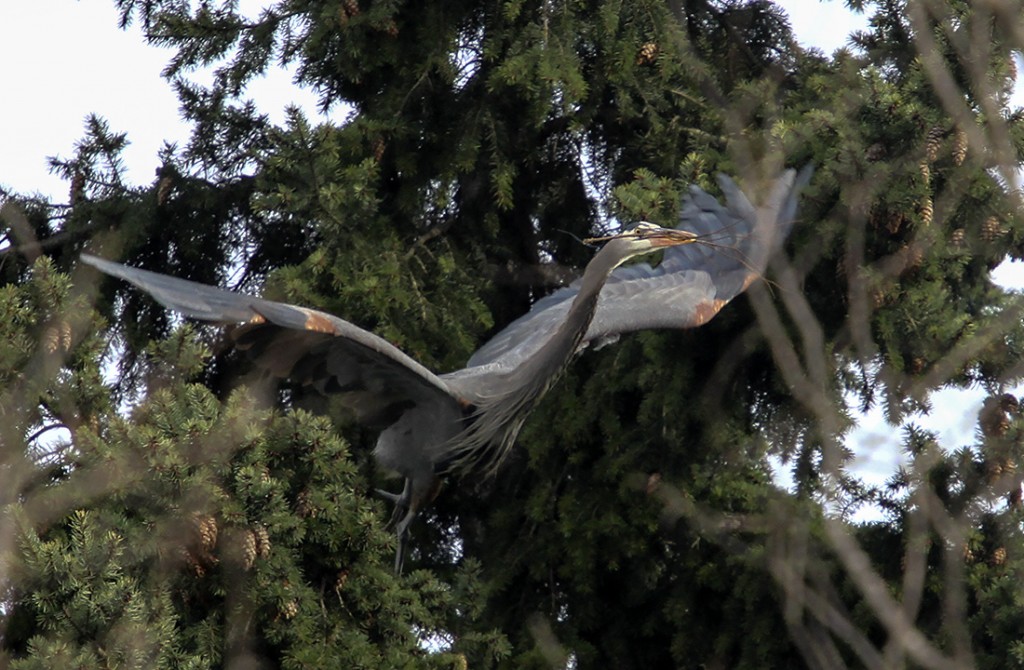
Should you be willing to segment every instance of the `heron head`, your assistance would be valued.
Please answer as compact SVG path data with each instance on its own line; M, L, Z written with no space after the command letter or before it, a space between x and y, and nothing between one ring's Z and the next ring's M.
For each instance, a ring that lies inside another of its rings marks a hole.
M688 231L662 227L646 221L642 221L630 229L616 235L587 239L586 243L605 242L621 247L624 255L633 256L667 247L693 243L699 238L696 234Z

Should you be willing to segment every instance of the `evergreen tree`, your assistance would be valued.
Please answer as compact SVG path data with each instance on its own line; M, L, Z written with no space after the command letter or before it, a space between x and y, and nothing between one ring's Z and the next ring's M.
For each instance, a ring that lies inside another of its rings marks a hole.
M3 478L4 652L12 667L531 667L923 667L1024 665L1018 604L1024 559L1019 462L1024 424L1010 386L1021 376L1021 301L992 285L989 271L1004 258L1024 256L1019 196L1011 187L1024 144L1019 114L1008 108L1019 9L957 2L860 3L872 26L831 57L796 46L784 14L770 2L445 2L284 0L252 18L232 4L118 0L123 23L141 22L150 40L177 50L167 70L195 132L187 147L168 148L152 185L126 185L119 156L127 140L93 117L73 158L55 164L71 186L67 204L12 196L3 213L11 244L0 271ZM385 506L369 493L381 477L368 462L373 436L296 389L284 388L268 409L242 383L248 371L216 329L183 327L144 296L76 269L74 259L85 246L137 266L324 309L373 330L435 370L459 368L476 345L558 281L576 275L592 252L575 242L620 220L673 221L686 183L712 189L714 171L740 175L751 187L780 165L817 164L785 259L767 282L698 331L640 333L580 358L535 411L510 459L494 479L452 482L413 531L412 571L393 576ZM945 445L912 424L904 431L908 465L881 491L863 485L847 470L853 411L881 404L893 423L929 407L929 394L942 387L970 385L989 391L975 445ZM297 82L317 90L323 106L351 105L344 125L314 125L295 109L278 128L245 99L245 84L279 62L297 64ZM789 465L795 482L792 494L774 484L770 456ZM849 514L867 503L883 507L884 521L854 525ZM106 387L101 372L104 356L120 360L118 384ZM208 88L188 82L193 67L218 66Z

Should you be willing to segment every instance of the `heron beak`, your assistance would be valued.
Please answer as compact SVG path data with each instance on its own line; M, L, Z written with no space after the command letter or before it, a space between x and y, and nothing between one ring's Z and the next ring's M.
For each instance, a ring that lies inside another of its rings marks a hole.
M640 239L649 240L652 247L656 248L674 246L690 243L697 241L698 235L688 231L652 226L637 228L614 235L583 239L586 244L601 243L616 239Z
M650 241L653 247L663 247L676 246L691 243L697 240L698 236L694 233L688 231L665 228L661 228L655 231L651 231L639 236Z

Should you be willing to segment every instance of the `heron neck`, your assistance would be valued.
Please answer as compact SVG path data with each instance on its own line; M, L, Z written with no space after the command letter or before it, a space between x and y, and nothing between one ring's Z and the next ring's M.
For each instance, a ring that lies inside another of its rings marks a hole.
M570 307L565 319L545 345L536 353L525 367L530 368L530 373L541 377L556 377L564 368L570 359L577 351L586 334L595 313L600 292L612 271L624 260L623 253L614 240L603 247L591 260L587 266L581 281L580 289Z

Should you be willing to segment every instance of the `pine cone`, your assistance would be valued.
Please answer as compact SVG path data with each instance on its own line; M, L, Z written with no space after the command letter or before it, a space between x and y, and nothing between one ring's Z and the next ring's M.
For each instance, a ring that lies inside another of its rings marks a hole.
M968 151L968 138L966 132L962 129L957 128L953 138L952 155L954 164L958 166L962 164L966 158Z
M42 335L42 341L44 349L48 354L53 354L60 348L60 336L58 330L55 325L49 325L44 331Z
M252 532L256 542L256 552L259 557L264 558L268 556L270 551L271 545L268 531L265 526L257 525Z
M934 162L938 155L945 134L945 130L941 126L935 125L930 130L927 135L925 148L926 158L929 163Z
M76 172L72 178L69 191L69 204L74 205L81 201L84 197L84 190L86 182L85 176L83 174Z
M662 477L660 473L654 472L649 475L647 482L645 491L648 496L652 495L660 488Z
M950 243L953 247L960 248L964 246L965 242L965 230L962 228L958 228L953 230L950 237Z
M999 219L994 216L989 216L982 225L981 236L982 240L986 242L992 242L1002 235L1004 231L1002 229Z
M919 165L919 171L921 175L922 180L926 185L930 184L930 164L926 161L922 161Z
M317 510L310 501L310 497L308 489L303 489L297 496L295 506L296 511L301 518L316 518L317 514Z
M899 253L903 261L903 271L916 268L920 266L924 257L924 252L922 248L919 244L904 245L900 248Z
M976 557L974 553L969 544L965 544L963 550L963 560L967 563L972 563L975 561Z
M902 212L898 211L891 211L888 216L887 225L887 229L890 234L896 234L902 226L904 219Z
M46 327L41 337L44 348L47 353L51 354L55 353L59 350L66 352L70 350L72 342L72 331L70 323L63 320L59 320Z
M215 518L209 515L196 513L191 517L194 532L198 540L198 544L205 552L209 552L216 546L218 535L218 526Z
M349 570L345 569L338 573L335 584L335 591L339 592L343 590L347 582L349 575Z
M656 59L658 52L658 47L656 43L648 42L641 47L636 57L636 65L644 65L652 63Z
M72 345L73 330L70 323L63 320L59 322L58 327L60 338L60 342L61 348L65 351L69 351Z
M173 178L169 175L165 175L159 181L157 189L157 204L161 206L165 204L172 189L174 182Z
M281 609L281 614L285 620L289 620L295 617L299 612L298 604L294 599L284 604Z
M206 568L194 554L186 550L184 553L185 562L197 577L203 577L206 573Z
M246 571L252 568L258 554L258 540L255 534L251 531L246 530L242 535L243 541L242 551L243 567Z
M343 0L342 5L342 9L346 17L353 17L359 15L361 10L360 9L357 0Z
M993 552L991 559L992 564L997 566L1002 565L1006 562L1007 558L1007 552L1005 547L997 547Z
M932 197L928 194L922 201L919 212L921 217L922 225L928 226L933 222L934 209Z
M1010 419L1002 409L999 398L989 397L984 401L982 409L979 412L979 423L982 433L985 437L1001 437L1005 435L1010 426Z

